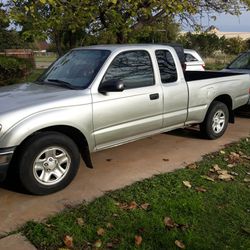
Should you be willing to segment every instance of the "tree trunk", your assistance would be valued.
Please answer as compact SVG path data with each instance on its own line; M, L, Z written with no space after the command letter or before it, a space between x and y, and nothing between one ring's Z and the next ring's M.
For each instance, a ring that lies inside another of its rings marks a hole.
M69 41L70 49L75 48L77 43L77 36L76 32L69 31Z
M62 37L61 32L55 32L55 41L57 53L58 53L59 57L63 55L62 44Z
M116 37L118 45L119 44L123 44L127 42L125 35L124 37L124 32L120 31L116 33Z

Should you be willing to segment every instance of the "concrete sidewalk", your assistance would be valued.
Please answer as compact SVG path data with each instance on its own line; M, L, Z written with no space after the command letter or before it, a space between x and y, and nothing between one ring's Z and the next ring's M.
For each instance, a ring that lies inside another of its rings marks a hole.
M4 238L0 239L0 250L36 250L36 248L24 237L20 234L15 234Z

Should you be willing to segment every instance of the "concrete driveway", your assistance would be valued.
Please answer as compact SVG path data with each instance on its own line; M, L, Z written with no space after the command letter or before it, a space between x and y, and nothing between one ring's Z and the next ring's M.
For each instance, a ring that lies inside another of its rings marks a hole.
M103 194L103 192L120 188L142 179L150 177L156 174L168 172L183 167L188 164L200 160L204 154L216 151L223 147L223 145L239 140L241 138L249 136L250 130L250 119L244 118L237 118L235 125L230 125L225 135L220 139L213 141L205 140L200 138L199 132L193 129L179 130L169 133L158 135L142 140L93 154L94 169L88 169L81 164L80 169L76 178L67 188L60 192L47 196L33 196L20 193L0 187L0 216L1 220L0 227L0 234L13 230L18 226L31 219L39 220L45 217L61 210L68 205L77 204L85 200L88 201Z

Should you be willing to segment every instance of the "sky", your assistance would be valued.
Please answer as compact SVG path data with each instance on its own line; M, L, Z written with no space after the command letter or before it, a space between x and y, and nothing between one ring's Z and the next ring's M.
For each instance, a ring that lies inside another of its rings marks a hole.
M213 25L219 29L220 31L229 32L250 32L250 11L245 11L239 16L235 16L228 14L218 14L216 15L216 19L215 21L210 18L210 19L206 16L200 19L200 24L204 26L205 26L205 28L209 27ZM189 28L184 28L184 30L189 30Z

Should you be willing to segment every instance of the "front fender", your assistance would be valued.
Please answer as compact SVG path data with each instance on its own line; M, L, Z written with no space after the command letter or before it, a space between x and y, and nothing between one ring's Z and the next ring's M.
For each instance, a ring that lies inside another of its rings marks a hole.
M62 108L52 109L36 113L29 116L25 118L18 122L6 131L2 136L0 142L0 148L19 146L25 139L34 133L45 128L53 126L69 126L77 129L82 132L86 139L88 143L90 150L95 146L93 134L92 110L90 105L84 105L82 106L66 107Z

